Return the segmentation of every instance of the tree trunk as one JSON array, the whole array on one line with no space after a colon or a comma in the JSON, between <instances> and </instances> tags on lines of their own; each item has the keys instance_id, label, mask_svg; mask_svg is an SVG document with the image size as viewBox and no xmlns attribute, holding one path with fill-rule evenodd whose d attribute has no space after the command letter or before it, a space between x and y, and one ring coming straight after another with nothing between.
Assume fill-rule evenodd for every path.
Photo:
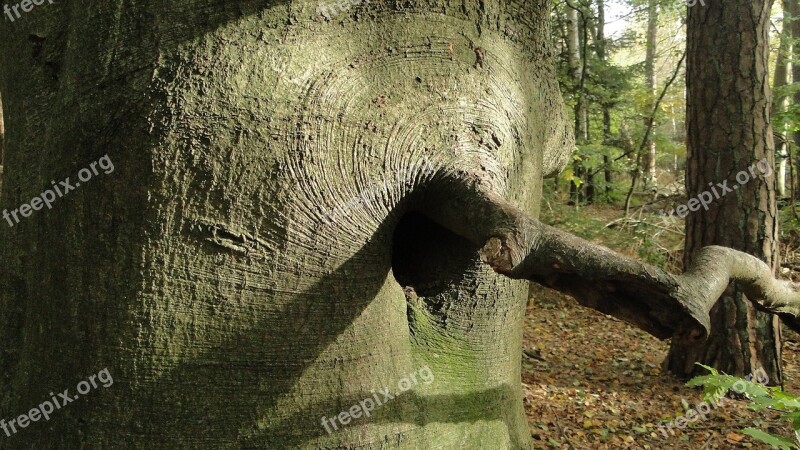
<instances>
[{"instance_id":1,"label":"tree trunk","mask_svg":"<svg viewBox=\"0 0 800 450\"><path fill-rule=\"evenodd\" d=\"M775 119L786 112L787 98L785 94L778 94L779 90L789 84L789 78L790 56L792 52L792 21L789 16L792 8L789 0L782 0L782 8L784 17L780 37L779 47L776 57L775 69L772 84L774 95L771 111L771 118L778 138L776 144L776 154L781 156L777 172L777 184L778 194L782 199L788 196L786 189L787 163L787 140L785 119L781 118L779 122Z\"/></svg>"},{"instance_id":2,"label":"tree trunk","mask_svg":"<svg viewBox=\"0 0 800 450\"><path fill-rule=\"evenodd\" d=\"M2 97L0 94L0 193L2 192L3 172L3 158L4 154L5 142L5 126L4 128L3 114Z\"/></svg>"},{"instance_id":3,"label":"tree trunk","mask_svg":"<svg viewBox=\"0 0 800 450\"><path fill-rule=\"evenodd\" d=\"M529 448L530 440L520 383L521 341L528 283L499 276L479 261L478 247L416 213L426 192L442 173L458 173L512 199L517 208L535 215L541 200L541 177L558 173L574 148L548 47L548 12L543 2L363 2L320 11L318 1L267 2L263 1L127 2L112 0L99 4L47 2L11 25L0 28L0 86L7 115L6 174L0 209L14 210L67 177L77 188L13 226L0 225L0 410L7 421L65 389L75 395L77 383L107 367L114 385L88 394L7 438L15 448ZM75 174L107 154L116 169L77 186ZM342 415L377 395L370 417ZM402 391L404 380L414 388L390 401L380 393Z\"/></svg>"},{"instance_id":4,"label":"tree trunk","mask_svg":"<svg viewBox=\"0 0 800 450\"><path fill-rule=\"evenodd\" d=\"M598 15L596 41L596 49L598 58L604 64L606 60L605 23L605 0L597 0ZM613 136L611 130L611 106L607 103L602 103L603 127L603 141L604 145L608 146L612 145ZM609 154L603 154L603 164L604 180L606 201L610 201L610 197L613 190L612 167L612 162Z\"/></svg>"},{"instance_id":5,"label":"tree trunk","mask_svg":"<svg viewBox=\"0 0 800 450\"><path fill-rule=\"evenodd\" d=\"M769 116L771 95L768 82L768 32L771 1L756 0L751 2L710 2L704 7L689 8L687 30L688 148L687 191L689 198L711 198L706 211L695 202L688 205L698 211L689 213L686 222L685 262L688 268L702 246L723 245L744 251L765 261L773 269L778 266L778 223L774 174L774 148ZM763 366L772 382L781 384L780 361L780 330L777 318L754 309L746 299L740 285L732 285L711 313L711 336L707 342L691 345L672 344L665 367L679 376L690 376L699 372L695 362L707 364L731 374L746 375Z\"/></svg>"},{"instance_id":6,"label":"tree trunk","mask_svg":"<svg viewBox=\"0 0 800 450\"><path fill-rule=\"evenodd\" d=\"M603 164L604 180L606 201L611 201L611 196L613 192L613 183L612 158L606 153L603 157ZM612 140L611 129L611 120L610 107L607 105L603 105L603 127L606 145L610 145Z\"/></svg>"},{"instance_id":7,"label":"tree trunk","mask_svg":"<svg viewBox=\"0 0 800 450\"><path fill-rule=\"evenodd\" d=\"M582 76L581 54L580 49L581 45L580 38L580 22L578 10L569 5L566 9L567 18L566 22L567 26L567 42L568 58L571 76L574 81L579 81Z\"/></svg>"},{"instance_id":8,"label":"tree trunk","mask_svg":"<svg viewBox=\"0 0 800 450\"><path fill-rule=\"evenodd\" d=\"M658 33L659 9L658 0L648 0L648 19L646 41L646 51L645 70L646 86L648 93L648 97L652 99L647 107L647 111L650 111L655 98L658 94L657 90L655 69ZM643 182L645 189L656 188L656 145L652 137L647 140L646 151L643 159L644 163L643 171L644 175ZM645 127L654 127L656 124L651 124L655 116L649 116L645 118Z\"/></svg>"},{"instance_id":9,"label":"tree trunk","mask_svg":"<svg viewBox=\"0 0 800 450\"><path fill-rule=\"evenodd\" d=\"M800 0L787 0L786 8L790 17L792 40L792 58L791 62L792 82L796 83L800 82L800 45L796 45L800 40L800 10ZM794 149L800 149L800 130L795 130L792 134L792 140L794 144ZM796 91L793 95L792 101L795 106L800 105L800 91ZM797 168L796 173L800 173L800 158L797 158ZM798 189L797 193L800 194L800 183L794 188Z\"/></svg>"},{"instance_id":10,"label":"tree trunk","mask_svg":"<svg viewBox=\"0 0 800 450\"><path fill-rule=\"evenodd\" d=\"M583 58L587 57L582 52L582 31L586 24L581 18L579 11L570 4L567 4L567 41L568 57L570 70L576 90L576 102L574 110L575 122L574 121L575 139L579 144L587 143L588 139L588 110L583 85L584 70ZM579 185L575 181L571 182L570 190L573 201L577 204L583 203L589 195L589 185L583 177L587 174L580 161L574 161L573 166L573 173L574 179L584 180Z\"/></svg>"}]
</instances>

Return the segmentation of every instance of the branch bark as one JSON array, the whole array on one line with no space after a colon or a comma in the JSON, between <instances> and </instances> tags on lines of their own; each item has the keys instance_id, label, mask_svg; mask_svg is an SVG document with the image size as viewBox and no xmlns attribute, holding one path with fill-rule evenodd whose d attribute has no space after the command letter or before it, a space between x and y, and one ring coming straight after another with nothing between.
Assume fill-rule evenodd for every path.
<instances>
[{"instance_id":1,"label":"branch bark","mask_svg":"<svg viewBox=\"0 0 800 450\"><path fill-rule=\"evenodd\" d=\"M779 315L790 328L800 332L800 285L776 279L766 263L746 253L719 246L704 247L698 254L692 265L684 274L676 275L622 255L544 224L494 194L470 192L467 197L451 190L449 194L431 202L424 212L442 225L482 246L481 258L497 272L514 279L531 280L574 296L581 304L630 323L661 339L672 338L674 342L691 343L706 339L710 332L709 312L733 280L737 282L758 309Z\"/></svg>"}]
</instances>

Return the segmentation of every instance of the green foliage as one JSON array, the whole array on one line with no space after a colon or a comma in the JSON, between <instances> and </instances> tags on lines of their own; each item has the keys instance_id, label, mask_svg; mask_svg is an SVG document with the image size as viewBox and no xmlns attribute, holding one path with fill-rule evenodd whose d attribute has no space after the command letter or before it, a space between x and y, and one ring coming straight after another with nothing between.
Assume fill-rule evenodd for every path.
<instances>
[{"instance_id":1,"label":"green foliage","mask_svg":"<svg viewBox=\"0 0 800 450\"><path fill-rule=\"evenodd\" d=\"M690 387L703 387L706 396L713 395L717 395L721 392L725 394L733 390L738 394L745 394L751 398L762 398L769 396L770 388L746 379L725 374L721 374L714 368L698 363L698 365L708 370L711 374L696 377L688 381L686 385ZM737 384L743 388L734 388Z\"/></svg>"},{"instance_id":2,"label":"green foliage","mask_svg":"<svg viewBox=\"0 0 800 450\"><path fill-rule=\"evenodd\" d=\"M784 392L780 387L769 387L741 378L720 373L712 367L698 364L709 371L709 375L699 376L687 382L687 386L694 387L702 386L707 400L711 396L719 397L733 390L749 399L749 408L755 410L769 409L782 412L782 417L791 421L796 437L800 435L800 397ZM800 449L797 443L786 437L776 436L759 429L749 427L742 430L743 433L772 447L784 450Z\"/></svg>"},{"instance_id":3,"label":"green foliage","mask_svg":"<svg viewBox=\"0 0 800 450\"><path fill-rule=\"evenodd\" d=\"M570 67L567 45L567 3L559 2L554 5L552 19L553 33L559 54L558 76L565 102L574 122L578 103L582 98L588 110L588 138L577 136L577 159L574 165L566 170L560 180L576 194L569 200L578 202L611 203L621 202L625 198L640 148L657 93L646 86L644 69L645 49L643 35L647 21L647 0L626 0L633 14L627 19L630 25L622 34L605 32L601 50L594 32L597 28L598 13L595 1L576 0L569 4L579 9L579 26L582 79L575 79ZM656 144L660 158L656 164L662 169L672 169L676 155L680 161L685 157L684 130L685 99L683 95L682 80L680 76L663 100L656 118L656 125L648 135ZM657 51L657 91L670 76L678 59L676 55L677 49L682 47L683 34L674 35L672 24L681 22L686 6L685 0L659 0L660 21L659 41L665 45ZM605 171L611 172L611 183L606 182ZM594 187L592 195L589 190L589 185Z\"/></svg>"},{"instance_id":4,"label":"green foliage","mask_svg":"<svg viewBox=\"0 0 800 450\"><path fill-rule=\"evenodd\" d=\"M792 450L798 448L796 444L791 440L786 438L773 435L757 429L748 427L743 430L743 433L752 437L773 447L782 450Z\"/></svg>"},{"instance_id":5,"label":"green foliage","mask_svg":"<svg viewBox=\"0 0 800 450\"><path fill-rule=\"evenodd\" d=\"M800 105L791 104L786 108L779 112L772 117L772 123L776 130L780 130L789 132L800 131ZM792 83L792 84L776 87L773 92L773 98L777 99L786 98L792 98L800 89L800 83Z\"/></svg>"},{"instance_id":6,"label":"green foliage","mask_svg":"<svg viewBox=\"0 0 800 450\"><path fill-rule=\"evenodd\" d=\"M641 241L641 245L638 249L638 256L643 260L659 267L665 267L668 262L668 256L663 251L650 237L652 231L647 227L641 226L636 228L635 234Z\"/></svg>"},{"instance_id":7,"label":"green foliage","mask_svg":"<svg viewBox=\"0 0 800 450\"><path fill-rule=\"evenodd\" d=\"M800 235L800 221L793 213L789 207L779 210L780 225L779 229L781 234L780 239L781 242L785 242L792 238L795 235Z\"/></svg>"},{"instance_id":8,"label":"green foliage","mask_svg":"<svg viewBox=\"0 0 800 450\"><path fill-rule=\"evenodd\" d=\"M656 215L645 217L640 221L624 227L618 226L606 226L618 218L618 209L606 206L595 206L576 209L557 201L547 201L541 212L541 221L590 241L600 243L614 250L632 257L636 256L648 263L665 269L675 262L670 260L669 249L682 248L682 235L670 233L656 234L660 230L650 222L660 223L661 219ZM555 190L559 184L552 180L547 180L544 184L544 199L551 199L558 196Z\"/></svg>"}]
</instances>

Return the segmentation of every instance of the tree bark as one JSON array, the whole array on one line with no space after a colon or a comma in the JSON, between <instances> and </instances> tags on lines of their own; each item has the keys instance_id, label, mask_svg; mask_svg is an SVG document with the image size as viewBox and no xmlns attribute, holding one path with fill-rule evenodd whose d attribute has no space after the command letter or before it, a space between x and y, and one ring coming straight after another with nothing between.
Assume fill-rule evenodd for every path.
<instances>
[{"instance_id":1,"label":"tree bark","mask_svg":"<svg viewBox=\"0 0 800 450\"><path fill-rule=\"evenodd\" d=\"M741 253L716 247L706 251L698 268L680 276L670 275L538 224L542 177L558 173L568 161L574 139L558 90L548 42L548 10L540 2L369 2L322 13L317 2L230 2L202 0L188 8L179 3L47 3L12 27L0 28L0 86L7 115L6 177L0 207L13 209L101 157L108 153L117 170L86 183L15 226L0 228L0 418L14 417L97 372L108 367L115 383L62 407L45 423L34 423L7 439L17 448L476 448L530 448L520 384L520 356L527 286L513 279L533 279L577 293L589 305L641 324L656 335L698 339L708 332L708 311L732 278L743 280L751 301L790 318L798 314L795 286L773 281L766 266ZM390 389L425 366L436 376L431 385L420 385L328 434L321 419L338 416L385 387Z\"/></svg>"},{"instance_id":2,"label":"tree bark","mask_svg":"<svg viewBox=\"0 0 800 450\"><path fill-rule=\"evenodd\" d=\"M704 192L723 191L717 184L725 182L731 190L710 202L707 210L700 208L686 217L685 265L696 264L700 248L710 245L720 245L740 250L763 260L773 269L778 266L778 220L774 172L774 146L770 120L771 95L768 82L768 32L771 1L757 0L752 2L710 2L704 7L689 8L687 46L688 55L687 78L688 100L687 108L688 144L687 193L692 199ZM773 383L781 383L779 323L775 317L755 310L741 284L730 286L711 314L711 335L708 341L692 345L673 344L664 366L676 375L688 377L699 372L695 362L707 364L731 374L746 375L763 366ZM753 170L757 161L768 164Z\"/></svg>"}]
</instances>

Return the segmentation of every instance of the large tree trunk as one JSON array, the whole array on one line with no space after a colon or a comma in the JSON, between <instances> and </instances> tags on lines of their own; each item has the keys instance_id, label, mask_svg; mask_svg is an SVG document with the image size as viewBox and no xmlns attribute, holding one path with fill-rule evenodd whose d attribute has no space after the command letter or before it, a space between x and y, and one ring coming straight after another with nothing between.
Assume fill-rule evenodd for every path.
<instances>
[{"instance_id":1,"label":"large tree trunk","mask_svg":"<svg viewBox=\"0 0 800 450\"><path fill-rule=\"evenodd\" d=\"M17 448L528 448L530 443L520 384L521 333L528 284L499 276L480 262L476 246L413 212L438 173L460 173L466 183L474 177L530 215L538 211L542 177L562 169L573 146L551 60L545 2L370 1L321 11L317 1L262 1L128 2L108 0L46 3L0 32L0 85L7 114L6 185L2 193L1 208L13 210L51 186L107 154L117 170L91 180L12 227L0 226L0 412L8 420L69 387L107 367L115 382L57 410L47 423L33 423L7 439ZM412 391L375 408L370 417L330 420L351 407L414 374L418 380ZM424 384L418 371L427 365L436 381Z\"/></svg>"},{"instance_id":2,"label":"large tree trunk","mask_svg":"<svg viewBox=\"0 0 800 450\"><path fill-rule=\"evenodd\" d=\"M771 1L757 0L750 2L710 2L704 7L689 8L687 85L688 93L688 149L687 192L690 199L710 191L714 197L707 207L688 214L686 228L685 261L688 267L702 246L721 245L738 249L758 257L774 268L778 266L778 220L775 191L773 138L770 123L770 91L768 81L768 32ZM773 382L780 383L780 328L776 317L754 310L739 285L733 285L711 313L711 337L704 343L688 345L673 343L665 365L672 373L689 377L700 369L694 363L701 362L731 374L746 375L763 366ZM723 196L723 188L716 184L726 182L731 191ZM757 160L769 164L756 166Z\"/></svg>"}]
</instances>

